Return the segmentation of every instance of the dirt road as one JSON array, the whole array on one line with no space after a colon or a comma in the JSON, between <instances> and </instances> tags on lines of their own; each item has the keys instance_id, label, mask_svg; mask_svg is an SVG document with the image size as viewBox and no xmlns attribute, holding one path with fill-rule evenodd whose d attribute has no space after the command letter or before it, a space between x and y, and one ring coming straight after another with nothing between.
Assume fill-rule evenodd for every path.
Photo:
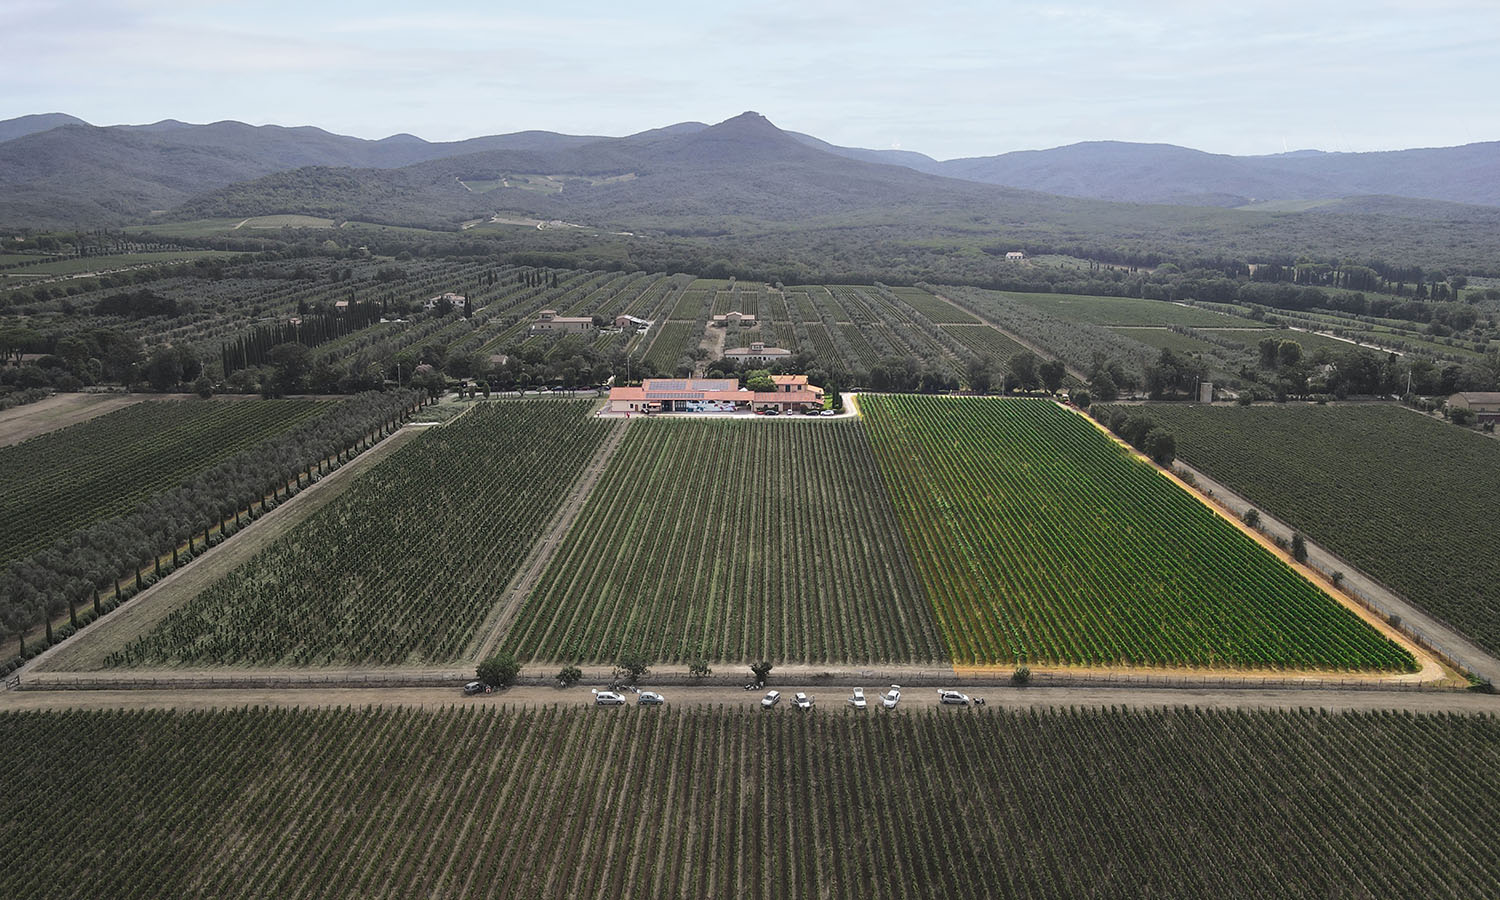
<instances>
[{"instance_id":1,"label":"dirt road","mask_svg":"<svg viewBox=\"0 0 1500 900\"><path fill-rule=\"evenodd\" d=\"M1453 630L1325 548L1309 540L1306 544L1309 567L1325 575L1342 572L1341 590L1357 597L1388 621L1391 616L1399 617L1402 631L1416 635L1420 641L1469 671L1496 684L1500 684L1500 661ZM1202 471L1178 460L1177 466L1193 474L1200 490L1212 491L1210 505L1216 504L1238 519L1242 519L1247 509L1256 508L1260 514L1259 531L1290 542L1294 529Z\"/></svg>"},{"instance_id":2,"label":"dirt road","mask_svg":"<svg viewBox=\"0 0 1500 900\"><path fill-rule=\"evenodd\" d=\"M231 709L248 707L307 708L385 706L423 707L591 705L592 689L525 686L467 698L456 688L292 688L102 691L11 691L0 693L0 712L18 710L120 709ZM1124 687L994 687L966 689L967 694L984 698L987 707L1015 709L1085 707L1152 708L1186 706L1201 708L1279 710L1322 709L1331 711L1400 710L1422 713L1500 714L1500 696L1466 692L1223 690L1185 690ZM781 702L766 714L799 714L790 704L792 694L802 690L814 699L814 712L877 715L889 714L880 706L879 693L888 686L874 683L865 686L869 708L861 712L848 706L849 687L773 683L782 694ZM759 707L763 693L727 685L660 687L670 707ZM939 707L937 688L912 686L904 691L897 710ZM636 696L627 693L628 708L600 709L600 715L635 715L649 711L633 709ZM946 709L956 716L974 711L957 706Z\"/></svg>"}]
</instances>

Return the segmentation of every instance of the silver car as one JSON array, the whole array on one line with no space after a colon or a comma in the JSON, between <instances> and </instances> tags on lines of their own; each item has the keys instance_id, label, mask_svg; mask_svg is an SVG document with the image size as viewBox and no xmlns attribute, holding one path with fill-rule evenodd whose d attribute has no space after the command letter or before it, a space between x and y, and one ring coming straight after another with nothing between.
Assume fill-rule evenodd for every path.
<instances>
[{"instance_id":1,"label":"silver car","mask_svg":"<svg viewBox=\"0 0 1500 900\"><path fill-rule=\"evenodd\" d=\"M899 702L901 695L901 689L899 685L892 684L886 693L882 695L882 704L885 709L894 709Z\"/></svg>"},{"instance_id":2,"label":"silver car","mask_svg":"<svg viewBox=\"0 0 1500 900\"><path fill-rule=\"evenodd\" d=\"M796 708L802 710L812 709L813 701L807 694L799 692L795 694L793 701Z\"/></svg>"},{"instance_id":3,"label":"silver car","mask_svg":"<svg viewBox=\"0 0 1500 900\"><path fill-rule=\"evenodd\" d=\"M780 692L775 690L771 690L766 693L761 702L762 708L771 708L778 704L781 698Z\"/></svg>"},{"instance_id":4,"label":"silver car","mask_svg":"<svg viewBox=\"0 0 1500 900\"><path fill-rule=\"evenodd\" d=\"M867 702L862 687L854 687L851 696L847 702L854 708L862 710L867 708Z\"/></svg>"},{"instance_id":5,"label":"silver car","mask_svg":"<svg viewBox=\"0 0 1500 900\"><path fill-rule=\"evenodd\" d=\"M946 705L961 705L968 706L970 703L970 698L966 695L960 692L952 690L939 690L940 703Z\"/></svg>"},{"instance_id":6,"label":"silver car","mask_svg":"<svg viewBox=\"0 0 1500 900\"><path fill-rule=\"evenodd\" d=\"M637 702L639 706L657 706L665 704L665 697L659 693L650 691L642 691L639 695Z\"/></svg>"},{"instance_id":7,"label":"silver car","mask_svg":"<svg viewBox=\"0 0 1500 900\"><path fill-rule=\"evenodd\" d=\"M623 706L626 702L625 698L620 694L612 691L598 691L597 688L594 692L595 696L595 702L597 706Z\"/></svg>"}]
</instances>

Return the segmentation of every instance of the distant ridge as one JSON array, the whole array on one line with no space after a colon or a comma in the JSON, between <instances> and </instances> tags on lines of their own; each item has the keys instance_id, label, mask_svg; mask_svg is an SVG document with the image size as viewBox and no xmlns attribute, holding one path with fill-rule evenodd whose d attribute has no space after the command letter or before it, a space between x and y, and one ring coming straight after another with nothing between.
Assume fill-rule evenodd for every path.
<instances>
[{"instance_id":1,"label":"distant ridge","mask_svg":"<svg viewBox=\"0 0 1500 900\"><path fill-rule=\"evenodd\" d=\"M497 194L483 199L458 181L487 181L509 174L640 177L639 184L603 184L585 197L570 187L570 203L599 211L649 208L649 201L634 194L656 183L660 208L730 215L799 216L817 200L825 210L874 209L882 198L893 204L964 194L963 205L991 196L977 186L998 186L1066 198L1332 215L1375 210L1426 220L1468 214L1423 202L1500 208L1500 142L1376 153L1333 153L1305 150L1267 156L1233 157L1169 145L1098 141L1042 150L942 161L911 151L839 147L814 137L781 130L758 112L746 112L714 125L686 121L618 138L530 130L437 144L403 132L372 141L335 134L316 127L253 126L231 120L196 125L169 118L152 124L99 127L59 112L0 121L0 225L122 224L149 220L155 212L189 205L192 209L346 208L339 194L358 184L355 194L416 213L424 196L446 221L478 213L504 197L512 208L560 206L535 194ZM670 169L695 173L684 182L702 196L652 179ZM381 185L370 170L401 171ZM942 177L934 181L914 181L900 172Z\"/></svg>"},{"instance_id":2,"label":"distant ridge","mask_svg":"<svg viewBox=\"0 0 1500 900\"><path fill-rule=\"evenodd\" d=\"M61 113L49 113L23 116L0 122L0 143L36 133L44 132L65 125L89 125L86 121L73 116Z\"/></svg>"}]
</instances>

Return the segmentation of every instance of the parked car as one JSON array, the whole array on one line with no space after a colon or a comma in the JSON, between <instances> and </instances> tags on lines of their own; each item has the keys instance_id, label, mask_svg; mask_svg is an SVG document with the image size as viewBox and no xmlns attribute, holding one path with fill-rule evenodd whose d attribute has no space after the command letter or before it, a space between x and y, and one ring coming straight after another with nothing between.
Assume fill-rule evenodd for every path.
<instances>
[{"instance_id":1,"label":"parked car","mask_svg":"<svg viewBox=\"0 0 1500 900\"><path fill-rule=\"evenodd\" d=\"M820 415L825 417L834 416L838 415L838 411L830 409L820 411Z\"/></svg>"},{"instance_id":2,"label":"parked car","mask_svg":"<svg viewBox=\"0 0 1500 900\"><path fill-rule=\"evenodd\" d=\"M594 692L595 696L595 702L597 706L616 706L625 705L626 701L622 695L613 691L598 691L597 688Z\"/></svg>"},{"instance_id":3,"label":"parked car","mask_svg":"<svg viewBox=\"0 0 1500 900\"><path fill-rule=\"evenodd\" d=\"M850 705L857 709L864 710L867 706L867 702L862 687L853 687L852 695L848 701Z\"/></svg>"},{"instance_id":4,"label":"parked car","mask_svg":"<svg viewBox=\"0 0 1500 900\"><path fill-rule=\"evenodd\" d=\"M665 697L659 693L650 691L644 691L639 694L637 702L639 706L657 706L665 704Z\"/></svg>"},{"instance_id":5,"label":"parked car","mask_svg":"<svg viewBox=\"0 0 1500 900\"><path fill-rule=\"evenodd\" d=\"M966 695L960 692L952 690L939 690L940 703L946 705L962 705L967 706L970 702L970 698Z\"/></svg>"},{"instance_id":6,"label":"parked car","mask_svg":"<svg viewBox=\"0 0 1500 900\"><path fill-rule=\"evenodd\" d=\"M901 695L901 689L899 685L892 684L889 689L882 697L882 705L887 709L894 709L899 702Z\"/></svg>"},{"instance_id":7,"label":"parked car","mask_svg":"<svg viewBox=\"0 0 1500 900\"><path fill-rule=\"evenodd\" d=\"M761 702L762 708L771 708L779 703L781 696L780 692L776 690L771 690L766 693Z\"/></svg>"},{"instance_id":8,"label":"parked car","mask_svg":"<svg viewBox=\"0 0 1500 900\"><path fill-rule=\"evenodd\" d=\"M469 696L475 695L484 692L485 686L481 681L472 681L464 685L463 690L464 695Z\"/></svg>"},{"instance_id":9,"label":"parked car","mask_svg":"<svg viewBox=\"0 0 1500 900\"><path fill-rule=\"evenodd\" d=\"M811 709L813 705L813 701L807 694L799 692L794 695L793 703L796 708L803 710Z\"/></svg>"}]
</instances>

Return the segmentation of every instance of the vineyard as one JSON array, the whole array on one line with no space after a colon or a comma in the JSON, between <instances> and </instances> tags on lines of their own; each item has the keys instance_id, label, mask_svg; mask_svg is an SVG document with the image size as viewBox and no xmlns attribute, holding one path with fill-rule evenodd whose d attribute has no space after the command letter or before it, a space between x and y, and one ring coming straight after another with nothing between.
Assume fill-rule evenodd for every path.
<instances>
[{"instance_id":1,"label":"vineyard","mask_svg":"<svg viewBox=\"0 0 1500 900\"><path fill-rule=\"evenodd\" d=\"M110 656L110 665L257 664L317 665L337 662L390 664L455 660L488 614L569 485L612 425L586 416L587 401L530 401L480 404L454 423L430 430L361 477L344 495L164 620L156 629Z\"/></svg>"},{"instance_id":2,"label":"vineyard","mask_svg":"<svg viewBox=\"0 0 1500 900\"><path fill-rule=\"evenodd\" d=\"M1492 717L1166 711L840 713L707 709L694 711L562 708L515 711L488 706L462 710L366 710L7 714L0 717L0 740L10 760L0 801L0 836L8 850L0 892L9 897L715 897L726 898L1079 897L1491 897L1500 895L1500 862L1486 848L1500 821L1500 724Z\"/></svg>"},{"instance_id":3,"label":"vineyard","mask_svg":"<svg viewBox=\"0 0 1500 900\"><path fill-rule=\"evenodd\" d=\"M1081 417L1045 401L874 395L859 400L880 467L954 661L976 663L1035 661L1079 665L1229 666L1262 668L1413 670L1412 657L1142 461L1136 460Z\"/></svg>"},{"instance_id":4,"label":"vineyard","mask_svg":"<svg viewBox=\"0 0 1500 900\"><path fill-rule=\"evenodd\" d=\"M1107 326L1186 326L1254 328L1261 324L1252 320L1159 300L1122 297L1104 297L1063 294L1045 294L998 292L998 297L1068 321Z\"/></svg>"},{"instance_id":5,"label":"vineyard","mask_svg":"<svg viewBox=\"0 0 1500 900\"><path fill-rule=\"evenodd\" d=\"M926 661L943 657L942 645L921 588L914 575L890 503L872 473L875 464L863 428L852 422L633 422L605 474L503 643L522 658L612 662L622 649L639 649L662 661L770 659L805 661Z\"/></svg>"},{"instance_id":6,"label":"vineyard","mask_svg":"<svg viewBox=\"0 0 1500 900\"><path fill-rule=\"evenodd\" d=\"M0 450L0 563L20 558L84 526L128 511L144 500L176 485L238 452L291 429L332 406L320 401L217 401L143 402Z\"/></svg>"},{"instance_id":7,"label":"vineyard","mask_svg":"<svg viewBox=\"0 0 1500 900\"><path fill-rule=\"evenodd\" d=\"M1500 531L1495 524L1495 511L1500 508L1500 444L1393 406L1205 408L1162 405L1150 407L1151 414L1176 432L1179 455L1490 650L1500 653Z\"/></svg>"}]
</instances>

